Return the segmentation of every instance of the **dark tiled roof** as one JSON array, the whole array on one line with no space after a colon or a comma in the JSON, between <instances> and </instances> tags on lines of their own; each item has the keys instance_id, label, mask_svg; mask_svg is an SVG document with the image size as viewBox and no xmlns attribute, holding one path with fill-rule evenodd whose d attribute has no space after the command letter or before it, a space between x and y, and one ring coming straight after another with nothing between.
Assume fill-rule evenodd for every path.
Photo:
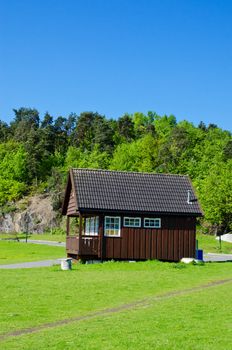
<instances>
[{"instance_id":1,"label":"dark tiled roof","mask_svg":"<svg viewBox=\"0 0 232 350\"><path fill-rule=\"evenodd\" d=\"M77 200L77 210L109 210L134 212L182 214L202 215L202 212L194 194L192 186L188 177L180 175L143 173L127 172L100 170L84 169L71 169L71 175L73 178ZM191 190L190 195L191 203L188 205L188 191Z\"/></svg>"}]
</instances>

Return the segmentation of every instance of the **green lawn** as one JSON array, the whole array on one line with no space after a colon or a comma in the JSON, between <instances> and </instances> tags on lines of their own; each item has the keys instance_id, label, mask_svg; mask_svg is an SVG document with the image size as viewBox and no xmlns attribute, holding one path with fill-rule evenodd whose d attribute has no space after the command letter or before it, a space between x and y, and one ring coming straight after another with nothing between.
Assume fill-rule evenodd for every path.
<instances>
[{"instance_id":1,"label":"green lawn","mask_svg":"<svg viewBox=\"0 0 232 350\"><path fill-rule=\"evenodd\" d=\"M24 270L2 270L0 274L1 292L0 333L4 334L10 331L41 325L46 323L87 314L94 311L117 306L168 292L189 288L214 281L232 277L232 263L226 263L221 264L211 263L200 265L186 265L153 261L135 263L108 263L93 265L76 265L72 271L61 271L59 267ZM135 310L125 311L53 328L29 335L25 335L3 341L0 345L1 350L8 349L30 350L57 349L138 349L218 349L229 350L232 339L232 316L231 312L232 296L232 284L228 283L197 292L171 297L167 299L156 301L152 301L146 306L137 307Z\"/></svg>"},{"instance_id":2,"label":"green lawn","mask_svg":"<svg viewBox=\"0 0 232 350\"><path fill-rule=\"evenodd\" d=\"M204 252L217 253L232 254L232 243L224 242L222 240L221 244L221 248L220 250L219 241L215 239L215 236L207 235L198 233L197 236L199 248L204 250Z\"/></svg>"},{"instance_id":3,"label":"green lawn","mask_svg":"<svg viewBox=\"0 0 232 350\"><path fill-rule=\"evenodd\" d=\"M0 241L0 264L9 264L13 263L31 261L35 261L59 258L66 256L65 247L56 247L26 243L14 241Z\"/></svg>"},{"instance_id":4,"label":"green lawn","mask_svg":"<svg viewBox=\"0 0 232 350\"><path fill-rule=\"evenodd\" d=\"M49 234L32 234L30 237L30 239L39 240L55 241L60 242L65 242L66 240L66 235L61 235L53 234L55 235Z\"/></svg>"}]
</instances>

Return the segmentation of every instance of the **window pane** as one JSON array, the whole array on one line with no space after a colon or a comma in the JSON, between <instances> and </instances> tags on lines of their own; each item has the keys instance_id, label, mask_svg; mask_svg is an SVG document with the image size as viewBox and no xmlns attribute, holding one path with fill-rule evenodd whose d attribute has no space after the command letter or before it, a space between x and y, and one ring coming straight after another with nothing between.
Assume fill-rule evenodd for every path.
<instances>
[{"instance_id":1,"label":"window pane","mask_svg":"<svg viewBox=\"0 0 232 350\"><path fill-rule=\"evenodd\" d=\"M132 218L125 217L124 220L124 226L129 227L140 227L141 225L141 220L140 218L136 218L130 217Z\"/></svg>"},{"instance_id":2,"label":"window pane","mask_svg":"<svg viewBox=\"0 0 232 350\"><path fill-rule=\"evenodd\" d=\"M85 230L84 234L87 235L98 235L99 219L99 217L87 217L89 218L85 218Z\"/></svg>"},{"instance_id":3,"label":"window pane","mask_svg":"<svg viewBox=\"0 0 232 350\"><path fill-rule=\"evenodd\" d=\"M105 217L105 235L108 236L120 236L120 217Z\"/></svg>"},{"instance_id":4,"label":"window pane","mask_svg":"<svg viewBox=\"0 0 232 350\"><path fill-rule=\"evenodd\" d=\"M85 234L89 234L90 227L89 226L89 218L86 218L85 232Z\"/></svg>"},{"instance_id":5,"label":"window pane","mask_svg":"<svg viewBox=\"0 0 232 350\"><path fill-rule=\"evenodd\" d=\"M161 226L161 220L158 218L145 218L144 221L144 227L155 228L160 228Z\"/></svg>"}]
</instances>

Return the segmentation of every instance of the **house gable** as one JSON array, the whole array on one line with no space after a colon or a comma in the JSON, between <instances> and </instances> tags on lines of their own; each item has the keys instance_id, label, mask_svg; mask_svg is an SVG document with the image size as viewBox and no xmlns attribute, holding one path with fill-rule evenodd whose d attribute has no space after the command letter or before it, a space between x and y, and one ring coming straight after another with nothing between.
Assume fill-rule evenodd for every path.
<instances>
[{"instance_id":1,"label":"house gable","mask_svg":"<svg viewBox=\"0 0 232 350\"><path fill-rule=\"evenodd\" d=\"M68 216L77 214L78 209L77 200L76 189L74 183L73 174L71 169L68 176L67 184L65 192L64 200L62 210L62 215L66 215Z\"/></svg>"}]
</instances>

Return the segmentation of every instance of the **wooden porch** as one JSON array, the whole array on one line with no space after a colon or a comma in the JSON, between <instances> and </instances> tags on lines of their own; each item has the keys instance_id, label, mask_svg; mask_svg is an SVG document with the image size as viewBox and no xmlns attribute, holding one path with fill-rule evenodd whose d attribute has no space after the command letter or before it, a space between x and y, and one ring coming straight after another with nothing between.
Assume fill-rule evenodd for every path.
<instances>
[{"instance_id":1,"label":"wooden porch","mask_svg":"<svg viewBox=\"0 0 232 350\"><path fill-rule=\"evenodd\" d=\"M81 236L81 238L78 237L80 236L67 236L66 239L66 249L68 254L71 254L79 256L92 256L99 257L99 248L98 250L99 237L97 236Z\"/></svg>"},{"instance_id":2,"label":"wooden porch","mask_svg":"<svg viewBox=\"0 0 232 350\"><path fill-rule=\"evenodd\" d=\"M79 215L74 216L67 216L67 226L66 247L67 255L76 259L83 258L83 259L88 258L102 259L102 239L103 231L102 227L103 219L97 216L99 225L97 225L97 232L93 235L90 234L90 231L87 235L86 228L86 219L89 217L94 217L89 215L83 216L79 213ZM79 218L79 224L75 225L75 230L71 233L70 220L71 217Z\"/></svg>"}]
</instances>

